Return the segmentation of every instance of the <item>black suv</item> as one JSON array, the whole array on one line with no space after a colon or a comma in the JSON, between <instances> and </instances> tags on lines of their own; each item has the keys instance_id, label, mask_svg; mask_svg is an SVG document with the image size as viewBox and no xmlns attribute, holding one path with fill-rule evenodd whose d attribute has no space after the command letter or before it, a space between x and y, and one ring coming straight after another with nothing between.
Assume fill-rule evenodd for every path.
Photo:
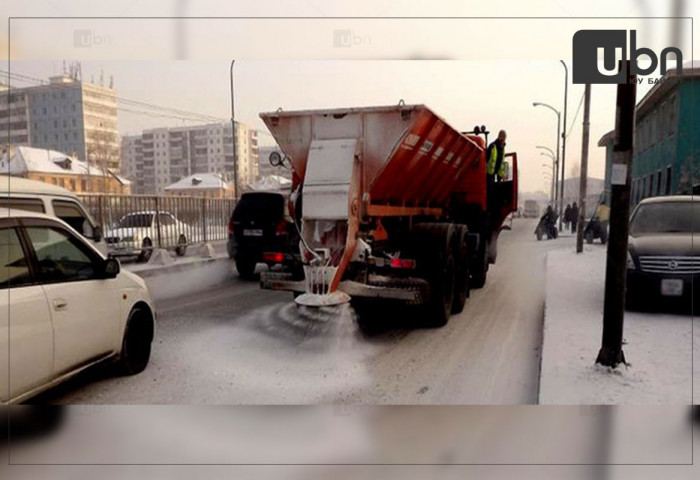
<instances>
[{"instance_id":1,"label":"black suv","mask_svg":"<svg viewBox=\"0 0 700 480\"><path fill-rule=\"evenodd\" d=\"M233 212L228 227L228 239L227 248L229 257L234 259L240 278L252 278L257 264L264 263L271 267L276 265L291 266L297 265L301 268L298 243L299 239L296 226L291 218L287 215L286 198L284 194L276 192L249 192L243 194Z\"/></svg>"}]
</instances>

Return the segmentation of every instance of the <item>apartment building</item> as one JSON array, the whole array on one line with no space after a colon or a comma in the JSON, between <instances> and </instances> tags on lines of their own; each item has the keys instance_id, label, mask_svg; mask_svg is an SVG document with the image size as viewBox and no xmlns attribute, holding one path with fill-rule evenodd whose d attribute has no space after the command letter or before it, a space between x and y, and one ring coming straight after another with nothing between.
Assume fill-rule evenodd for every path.
<instances>
[{"instance_id":1,"label":"apartment building","mask_svg":"<svg viewBox=\"0 0 700 480\"><path fill-rule=\"evenodd\" d=\"M120 167L119 140L117 128L117 104L115 89L81 81L66 74L49 78L49 84L20 88L0 88L0 128L2 132L0 139L4 145L16 145L43 148L67 153L83 161L88 161L94 165L118 171Z\"/></svg>"},{"instance_id":2,"label":"apartment building","mask_svg":"<svg viewBox=\"0 0 700 480\"><path fill-rule=\"evenodd\" d=\"M230 123L225 122L194 126L158 128L145 130L139 135L123 136L121 151L122 174L134 182L134 193L149 194L163 194L167 186L193 174L204 173L218 174L228 181L233 181L234 174L233 137ZM257 131L249 128L245 124L236 123L236 156L238 160L238 181L241 189L254 182L258 175Z\"/></svg>"}]
</instances>

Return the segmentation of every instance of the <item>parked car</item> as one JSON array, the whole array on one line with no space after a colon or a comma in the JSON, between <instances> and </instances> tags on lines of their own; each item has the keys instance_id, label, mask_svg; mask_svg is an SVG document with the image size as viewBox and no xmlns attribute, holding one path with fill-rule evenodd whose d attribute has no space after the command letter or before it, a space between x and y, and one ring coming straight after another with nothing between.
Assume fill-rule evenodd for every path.
<instances>
[{"instance_id":1,"label":"parked car","mask_svg":"<svg viewBox=\"0 0 700 480\"><path fill-rule=\"evenodd\" d=\"M121 271L118 260L104 256L65 222L44 214L3 208L0 212L0 290L10 290L0 296L0 399L3 404L21 402L100 362L115 360L123 374L135 374L144 370L148 364L155 327L155 312L145 281L130 272Z\"/></svg>"},{"instance_id":2,"label":"parked car","mask_svg":"<svg viewBox=\"0 0 700 480\"><path fill-rule=\"evenodd\" d=\"M43 182L17 177L0 175L0 208L10 208L46 214L60 219L64 221L85 238L103 254L107 254L107 245L103 237L103 228L93 219L75 194L66 189Z\"/></svg>"},{"instance_id":3,"label":"parked car","mask_svg":"<svg viewBox=\"0 0 700 480\"><path fill-rule=\"evenodd\" d=\"M229 223L227 248L229 257L234 260L239 274L242 278L251 278L258 263L264 263L271 267L290 263L301 269L301 263L298 244L299 238L296 226L293 221L286 213L286 196L278 192L249 192L243 194L233 212Z\"/></svg>"},{"instance_id":4,"label":"parked car","mask_svg":"<svg viewBox=\"0 0 700 480\"><path fill-rule=\"evenodd\" d=\"M157 216L155 211L140 211L127 214L120 218L116 226L106 231L104 236L112 256L138 256L139 261L148 261L159 238L158 227L160 227L160 237L163 244L171 243L175 244L175 251L178 256L185 256L188 240L186 233L190 227L179 220L171 213L166 211L160 211Z\"/></svg>"},{"instance_id":5,"label":"parked car","mask_svg":"<svg viewBox=\"0 0 700 480\"><path fill-rule=\"evenodd\" d=\"M700 242L693 241L693 233L700 224L700 205L690 196L647 197L638 204L631 215L629 235L629 248L627 262L627 278L626 301L628 308L635 309L650 305L652 301L660 307L690 308L692 299L697 303L700 299Z\"/></svg>"}]
</instances>

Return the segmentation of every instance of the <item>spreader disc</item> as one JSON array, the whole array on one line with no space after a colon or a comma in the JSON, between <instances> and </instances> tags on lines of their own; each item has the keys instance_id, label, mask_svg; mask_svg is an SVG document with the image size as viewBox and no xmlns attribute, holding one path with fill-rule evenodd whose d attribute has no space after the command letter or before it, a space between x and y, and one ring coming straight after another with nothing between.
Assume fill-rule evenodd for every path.
<instances>
[{"instance_id":1,"label":"spreader disc","mask_svg":"<svg viewBox=\"0 0 700 480\"><path fill-rule=\"evenodd\" d=\"M328 294L319 294L305 293L298 296L294 301L299 305L310 307L315 307L332 306L344 304L350 302L350 296L343 292L338 291Z\"/></svg>"}]
</instances>

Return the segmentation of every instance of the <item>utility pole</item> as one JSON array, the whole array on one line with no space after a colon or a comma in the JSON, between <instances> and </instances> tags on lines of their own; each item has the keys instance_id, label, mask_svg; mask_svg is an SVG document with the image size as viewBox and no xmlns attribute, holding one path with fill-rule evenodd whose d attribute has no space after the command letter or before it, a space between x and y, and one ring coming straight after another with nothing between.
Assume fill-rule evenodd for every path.
<instances>
[{"instance_id":1,"label":"utility pole","mask_svg":"<svg viewBox=\"0 0 700 480\"><path fill-rule=\"evenodd\" d=\"M626 363L622 349L626 278L626 261L628 250L628 244L630 197L630 187L635 119L635 109L637 77L630 74L630 62L628 61L618 67L627 71L627 83L619 84L617 90L615 130L615 139L612 164L611 189L610 232L607 250L602 345L595 363L614 368L621 363Z\"/></svg>"},{"instance_id":2,"label":"utility pole","mask_svg":"<svg viewBox=\"0 0 700 480\"><path fill-rule=\"evenodd\" d=\"M586 214L586 206L585 202L587 190L588 158L590 130L590 97L591 85L586 83L584 94L583 132L582 137L582 147L579 192L579 217L577 220L577 233L576 252L580 254L583 250L583 230Z\"/></svg>"},{"instance_id":3,"label":"utility pole","mask_svg":"<svg viewBox=\"0 0 700 480\"><path fill-rule=\"evenodd\" d=\"M568 68L566 64L562 59L560 62L563 66L565 71L564 94L563 123L563 132L561 132L562 147L561 156L561 162L560 166L561 178L559 202L559 231L563 230L562 229L563 206L564 198L565 165L566 149L566 140L567 118L568 81Z\"/></svg>"},{"instance_id":4,"label":"utility pole","mask_svg":"<svg viewBox=\"0 0 700 480\"><path fill-rule=\"evenodd\" d=\"M234 182L234 199L238 200L239 196L238 173L238 162L236 148L236 135L235 114L234 91L233 71L235 60L232 60L230 66L230 82L231 104L231 108L232 140L233 156Z\"/></svg>"}]
</instances>

